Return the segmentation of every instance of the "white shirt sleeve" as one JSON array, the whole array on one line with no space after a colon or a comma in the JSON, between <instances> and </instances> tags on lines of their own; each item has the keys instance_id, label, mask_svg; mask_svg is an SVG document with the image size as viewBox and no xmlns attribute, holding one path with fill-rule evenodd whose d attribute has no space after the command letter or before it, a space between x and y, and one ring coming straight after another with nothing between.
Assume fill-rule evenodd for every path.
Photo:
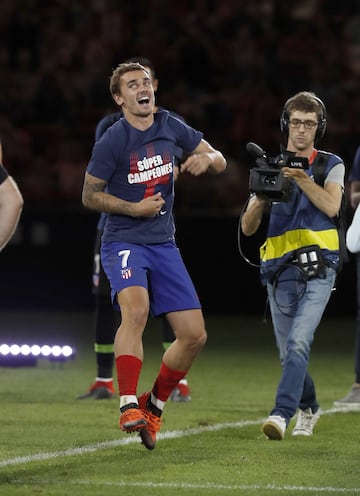
<instances>
[{"instance_id":1,"label":"white shirt sleeve","mask_svg":"<svg viewBox=\"0 0 360 496\"><path fill-rule=\"evenodd\" d=\"M352 253L356 253L360 252L360 203L355 211L352 221L346 233L346 243L348 250Z\"/></svg>"}]
</instances>

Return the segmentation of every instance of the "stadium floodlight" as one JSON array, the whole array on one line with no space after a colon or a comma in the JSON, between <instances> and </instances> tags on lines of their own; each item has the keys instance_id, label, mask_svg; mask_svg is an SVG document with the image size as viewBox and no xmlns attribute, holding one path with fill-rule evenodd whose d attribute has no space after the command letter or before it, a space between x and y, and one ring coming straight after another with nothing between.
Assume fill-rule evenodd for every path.
<instances>
[{"instance_id":1,"label":"stadium floodlight","mask_svg":"<svg viewBox=\"0 0 360 496\"><path fill-rule=\"evenodd\" d=\"M63 362L75 358L76 354L76 349L68 345L38 344L32 344L0 343L0 366L12 367L29 366L36 366L38 359L47 359L52 362Z\"/></svg>"}]
</instances>

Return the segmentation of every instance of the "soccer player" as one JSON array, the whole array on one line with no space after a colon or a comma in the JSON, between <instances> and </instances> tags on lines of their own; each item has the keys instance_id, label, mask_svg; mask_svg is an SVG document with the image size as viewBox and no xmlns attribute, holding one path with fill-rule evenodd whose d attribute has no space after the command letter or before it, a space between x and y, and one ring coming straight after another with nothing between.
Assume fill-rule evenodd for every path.
<instances>
[{"instance_id":1,"label":"soccer player","mask_svg":"<svg viewBox=\"0 0 360 496\"><path fill-rule=\"evenodd\" d=\"M181 168L181 173L198 176L207 172L218 174L226 169L226 158L207 142L201 133L164 110L154 113L155 95L150 72L138 63L119 64L110 78L110 91L115 101L122 109L125 116L109 128L100 140L95 143L85 174L82 197L83 206L107 214L101 249L101 259L104 270L110 282L114 305L121 313L121 323L115 334L114 349L120 401L120 428L126 432L138 431L145 448L154 449L164 407L173 389L186 375L206 342L207 336L201 305L176 243L173 216L174 188L174 160L176 148L184 149L188 155ZM150 313L154 316L166 315L176 336L175 340L164 353L159 371L150 391L138 396L137 388L144 357L142 336Z\"/></svg>"},{"instance_id":2,"label":"soccer player","mask_svg":"<svg viewBox=\"0 0 360 496\"><path fill-rule=\"evenodd\" d=\"M101 239L106 219L106 214L102 213L97 224L94 252L92 286L95 302L95 341L94 346L97 369L95 380L85 394L80 395L77 399L112 399L115 395L115 389L113 383L114 348L114 335L119 323L119 314L114 309L111 303L109 282L105 274L100 261L100 251ZM95 135L95 141L98 141L109 127L123 117L123 112L120 110L103 117L96 126ZM187 378L182 378L172 392L170 397L173 402L187 402L191 400L190 389ZM154 92L157 91L159 82L156 76L154 67L151 61L145 57L133 57L125 61L141 63L151 74ZM162 316L161 322L163 340L162 345L165 351L176 338L167 319ZM178 177L180 164L184 158L182 149L177 149L175 155L174 180ZM154 113L163 108L156 105L154 105ZM169 112L173 115L183 120L177 113Z\"/></svg>"}]
</instances>

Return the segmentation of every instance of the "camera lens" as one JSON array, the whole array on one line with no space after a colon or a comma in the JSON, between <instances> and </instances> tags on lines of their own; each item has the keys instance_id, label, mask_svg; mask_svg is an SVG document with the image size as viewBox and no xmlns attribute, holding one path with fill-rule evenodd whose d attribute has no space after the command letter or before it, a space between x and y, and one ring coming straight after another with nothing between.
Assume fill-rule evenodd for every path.
<instances>
[{"instance_id":1,"label":"camera lens","mask_svg":"<svg viewBox=\"0 0 360 496\"><path fill-rule=\"evenodd\" d=\"M268 176L264 176L264 184L269 185L276 185L277 179L276 181L276 176L272 175L266 175Z\"/></svg>"}]
</instances>

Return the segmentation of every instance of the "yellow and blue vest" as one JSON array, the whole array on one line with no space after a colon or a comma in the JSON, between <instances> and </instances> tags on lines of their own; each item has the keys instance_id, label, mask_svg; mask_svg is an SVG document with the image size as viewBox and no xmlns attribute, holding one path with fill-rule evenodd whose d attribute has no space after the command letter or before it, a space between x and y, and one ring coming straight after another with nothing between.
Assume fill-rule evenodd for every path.
<instances>
[{"instance_id":1,"label":"yellow and blue vest","mask_svg":"<svg viewBox=\"0 0 360 496\"><path fill-rule=\"evenodd\" d=\"M263 285L273 279L277 272L293 259L296 250L312 245L318 245L326 262L336 270L339 262L339 237L335 219L329 217L315 206L293 181L293 190L288 202L272 202L266 240L260 248L260 274ZM325 170L325 178L333 166L343 162L336 154L328 154L328 159ZM306 172L310 177L314 178L313 172L318 156L317 152Z\"/></svg>"}]
</instances>

